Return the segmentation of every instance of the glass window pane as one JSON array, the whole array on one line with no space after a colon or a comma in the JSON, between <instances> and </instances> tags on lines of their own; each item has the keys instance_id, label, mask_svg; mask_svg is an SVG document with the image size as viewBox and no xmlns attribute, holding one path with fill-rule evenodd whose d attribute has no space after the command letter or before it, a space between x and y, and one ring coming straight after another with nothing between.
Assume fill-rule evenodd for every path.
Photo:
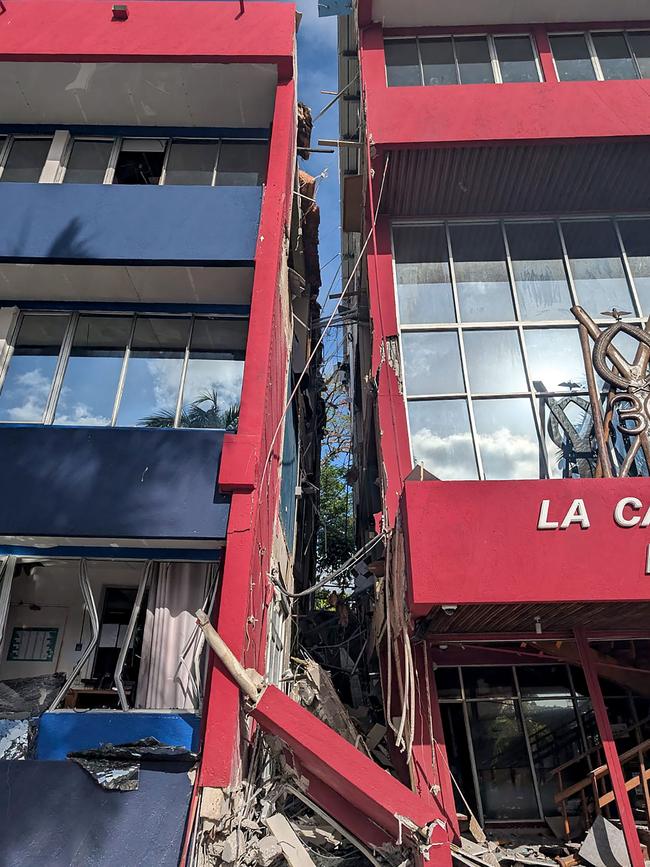
<instances>
[{"instance_id":1,"label":"glass window pane","mask_svg":"<svg viewBox=\"0 0 650 867\"><path fill-rule=\"evenodd\" d=\"M582 352L577 329L573 328L525 329L525 339L529 368L534 387L539 392L547 391L552 392L570 390L576 388L586 389L586 379Z\"/></svg>"},{"instance_id":2,"label":"glass window pane","mask_svg":"<svg viewBox=\"0 0 650 867\"><path fill-rule=\"evenodd\" d=\"M535 60L531 40L528 36L499 36L494 40L502 78L503 82L535 82L540 80Z\"/></svg>"},{"instance_id":3,"label":"glass window pane","mask_svg":"<svg viewBox=\"0 0 650 867\"><path fill-rule=\"evenodd\" d=\"M46 408L62 342L69 320L69 316L30 314L23 317L15 343L13 352L0 394L0 420L19 423L26 422L41 422Z\"/></svg>"},{"instance_id":4,"label":"glass window pane","mask_svg":"<svg viewBox=\"0 0 650 867\"><path fill-rule=\"evenodd\" d=\"M260 186L265 182L268 153L268 144L264 142L257 143L247 142L222 142L218 159L216 182L216 186Z\"/></svg>"},{"instance_id":5,"label":"glass window pane","mask_svg":"<svg viewBox=\"0 0 650 867\"><path fill-rule=\"evenodd\" d=\"M630 55L624 35L620 33L599 33L593 32L592 37L603 75L604 79L633 79L638 77L633 60Z\"/></svg>"},{"instance_id":6,"label":"glass window pane","mask_svg":"<svg viewBox=\"0 0 650 867\"><path fill-rule=\"evenodd\" d=\"M574 393L569 397L539 396L538 402L541 424L544 434L548 460L548 472L550 478L588 478L594 476L597 463L596 443L593 431L593 417L589 398L586 394L578 395Z\"/></svg>"},{"instance_id":7,"label":"glass window pane","mask_svg":"<svg viewBox=\"0 0 650 867\"><path fill-rule=\"evenodd\" d=\"M556 226L550 223L513 223L507 225L506 229L521 316L524 320L537 319L551 320L572 318L570 311L572 303L565 271L560 240Z\"/></svg>"},{"instance_id":8,"label":"glass window pane","mask_svg":"<svg viewBox=\"0 0 650 867\"><path fill-rule=\"evenodd\" d=\"M57 404L54 422L58 424L99 426L110 424L124 355L131 329L132 317L98 316L81 316L76 327L73 342Z\"/></svg>"},{"instance_id":9,"label":"glass window pane","mask_svg":"<svg viewBox=\"0 0 650 867\"><path fill-rule=\"evenodd\" d=\"M562 35L550 36L550 41L559 79L561 81L595 80L596 76L585 37L582 33L573 35Z\"/></svg>"},{"instance_id":10,"label":"glass window pane","mask_svg":"<svg viewBox=\"0 0 650 867\"><path fill-rule=\"evenodd\" d=\"M458 224L450 227L452 250L459 302L461 321L507 321L515 318L505 256L505 252L500 227L495 224L473 225Z\"/></svg>"},{"instance_id":11,"label":"glass window pane","mask_svg":"<svg viewBox=\"0 0 650 867\"><path fill-rule=\"evenodd\" d=\"M173 427L186 346L189 338L190 320L180 318L138 317L126 373L125 384L116 423L121 426Z\"/></svg>"},{"instance_id":12,"label":"glass window pane","mask_svg":"<svg viewBox=\"0 0 650 867\"><path fill-rule=\"evenodd\" d=\"M454 41L460 76L461 84L493 83L494 78L487 38L483 37L455 37Z\"/></svg>"},{"instance_id":13,"label":"glass window pane","mask_svg":"<svg viewBox=\"0 0 650 867\"><path fill-rule=\"evenodd\" d=\"M439 667L435 669L435 682L437 694L440 699L449 698L461 698L459 671L457 667Z\"/></svg>"},{"instance_id":14,"label":"glass window pane","mask_svg":"<svg viewBox=\"0 0 650 867\"><path fill-rule=\"evenodd\" d=\"M473 699L483 697L510 697L515 695L515 688L512 670L512 666L491 666L489 667L463 667L462 672L466 698Z\"/></svg>"},{"instance_id":15,"label":"glass window pane","mask_svg":"<svg viewBox=\"0 0 650 867\"><path fill-rule=\"evenodd\" d=\"M565 665L533 665L531 666L517 666L516 670L521 696L525 698L550 698L556 696L570 696L571 693L567 669Z\"/></svg>"},{"instance_id":16,"label":"glass window pane","mask_svg":"<svg viewBox=\"0 0 650 867\"><path fill-rule=\"evenodd\" d=\"M554 797L557 791L557 777L552 773L553 769L570 761L583 752L583 741L574 706L570 698L553 698L552 700L538 701L526 700L522 702L522 712L528 734L531 751L539 785L544 815L554 816L559 814L559 807L555 804ZM585 762L570 765L563 773L562 782L564 787L568 787L586 775L588 769Z\"/></svg>"},{"instance_id":17,"label":"glass window pane","mask_svg":"<svg viewBox=\"0 0 650 867\"><path fill-rule=\"evenodd\" d=\"M393 231L398 302L400 321L407 324L456 322L455 316L445 229L441 226L396 226Z\"/></svg>"},{"instance_id":18,"label":"glass window pane","mask_svg":"<svg viewBox=\"0 0 650 867\"><path fill-rule=\"evenodd\" d=\"M639 69L642 78L650 78L650 30L643 32L629 32L628 36L631 47L636 59Z\"/></svg>"},{"instance_id":19,"label":"glass window pane","mask_svg":"<svg viewBox=\"0 0 650 867\"><path fill-rule=\"evenodd\" d=\"M416 39L394 40L386 40L384 44L388 86L405 86L422 85L422 79Z\"/></svg>"},{"instance_id":20,"label":"glass window pane","mask_svg":"<svg viewBox=\"0 0 650 867\"><path fill-rule=\"evenodd\" d=\"M243 356L245 349L247 322L228 322L204 319L195 322L183 395L183 408L180 427L205 428L222 428L236 431L238 419L244 364Z\"/></svg>"},{"instance_id":21,"label":"glass window pane","mask_svg":"<svg viewBox=\"0 0 650 867\"><path fill-rule=\"evenodd\" d=\"M515 330L481 331L466 331L463 336L465 348L470 388L473 394L488 393L501 394L528 391L518 334Z\"/></svg>"},{"instance_id":22,"label":"glass window pane","mask_svg":"<svg viewBox=\"0 0 650 867\"><path fill-rule=\"evenodd\" d=\"M634 312L620 251L618 240L612 223L603 221L563 222L562 227L577 295L579 303L594 317L615 307L623 311Z\"/></svg>"},{"instance_id":23,"label":"glass window pane","mask_svg":"<svg viewBox=\"0 0 650 867\"><path fill-rule=\"evenodd\" d=\"M407 332L402 334L402 343L404 355L404 370L406 391L409 396L465 392L462 374L458 336L456 332Z\"/></svg>"},{"instance_id":24,"label":"glass window pane","mask_svg":"<svg viewBox=\"0 0 650 867\"><path fill-rule=\"evenodd\" d=\"M172 143L166 169L164 183L168 185L212 185L218 150L218 142L206 142L202 141L180 142L176 141Z\"/></svg>"},{"instance_id":25,"label":"glass window pane","mask_svg":"<svg viewBox=\"0 0 650 867\"><path fill-rule=\"evenodd\" d=\"M75 140L70 153L63 179L63 183L88 183L99 184L103 183L113 145L110 141L91 141Z\"/></svg>"},{"instance_id":26,"label":"glass window pane","mask_svg":"<svg viewBox=\"0 0 650 867\"><path fill-rule=\"evenodd\" d=\"M458 80L453 47L451 38L430 40L420 40L420 49L425 85L442 85L457 84Z\"/></svg>"},{"instance_id":27,"label":"glass window pane","mask_svg":"<svg viewBox=\"0 0 650 867\"><path fill-rule=\"evenodd\" d=\"M465 400L438 400L434 401L408 401L408 407L411 442L415 462L421 462L427 470L443 480L474 479L478 477L470 429L468 408Z\"/></svg>"},{"instance_id":28,"label":"glass window pane","mask_svg":"<svg viewBox=\"0 0 650 867\"><path fill-rule=\"evenodd\" d=\"M538 809L522 724L517 706L514 701L480 701L467 703L484 818L488 821L538 819Z\"/></svg>"},{"instance_id":29,"label":"glass window pane","mask_svg":"<svg viewBox=\"0 0 650 867\"><path fill-rule=\"evenodd\" d=\"M643 312L646 315L650 314L650 219L642 220L627 220L619 221L619 226L630 267Z\"/></svg>"},{"instance_id":30,"label":"glass window pane","mask_svg":"<svg viewBox=\"0 0 650 867\"><path fill-rule=\"evenodd\" d=\"M16 139L11 146L0 181L11 182L34 183L38 182L51 144L51 139Z\"/></svg>"},{"instance_id":31,"label":"glass window pane","mask_svg":"<svg viewBox=\"0 0 650 867\"><path fill-rule=\"evenodd\" d=\"M474 400L473 405L479 447L486 479L519 479L540 477L540 450L530 401L526 398L508 399Z\"/></svg>"}]
</instances>

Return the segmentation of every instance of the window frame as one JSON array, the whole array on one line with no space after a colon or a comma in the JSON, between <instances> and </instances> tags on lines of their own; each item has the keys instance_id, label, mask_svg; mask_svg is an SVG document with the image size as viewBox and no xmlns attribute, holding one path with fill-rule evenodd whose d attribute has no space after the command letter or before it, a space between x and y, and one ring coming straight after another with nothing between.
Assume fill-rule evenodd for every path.
<instances>
[{"instance_id":1,"label":"window frame","mask_svg":"<svg viewBox=\"0 0 650 867\"><path fill-rule=\"evenodd\" d=\"M650 33L650 27L619 28L609 27L595 28L587 30L549 30L547 34L551 51L550 52L557 81L562 84L585 83L575 79L568 79L563 81L560 77L552 44L552 38L556 36L584 36L596 81L608 81L617 79L609 79L604 76L593 38L594 35L622 35L624 39L636 73L636 78L618 79L624 81L649 80L641 75L639 64L636 55L633 50L629 37L630 33Z\"/></svg>"},{"instance_id":2,"label":"window frame","mask_svg":"<svg viewBox=\"0 0 650 867\"><path fill-rule=\"evenodd\" d=\"M476 86L462 82L456 47L456 38L486 38L494 82L485 82L485 84L532 84L545 82L536 41L533 33L528 31L506 32L498 31L490 32L486 31L473 33L444 33L432 35L398 36L385 36L383 42L412 40L416 46L420 72L420 83L416 85L398 85L411 87L466 86ZM501 37L511 37L528 38L538 78L537 82L504 82L502 76L495 40ZM424 66L420 46L421 42L433 42L451 39L457 81L453 84L445 85L429 85L424 82ZM388 83L388 67L384 51L384 63L387 88L395 86Z\"/></svg>"},{"instance_id":3,"label":"window frame","mask_svg":"<svg viewBox=\"0 0 650 867\"><path fill-rule=\"evenodd\" d=\"M17 133L4 133L3 136L5 140L0 147L0 182L2 182L2 177L12 148L15 141L30 140L50 140L50 146L46 158L41 169L39 180L34 183L39 183L49 157L49 153L52 148L54 137L54 133L49 134L45 133L41 134Z\"/></svg>"},{"instance_id":4,"label":"window frame","mask_svg":"<svg viewBox=\"0 0 650 867\"><path fill-rule=\"evenodd\" d=\"M13 358L17 338L24 318L33 315L64 316L69 319L62 339L44 413L39 421L25 421L17 422L0 418L0 428L21 425L54 427L58 428L75 427L96 427L88 425L60 424L55 423L56 408L61 396L64 379L70 357L77 325L82 316L112 316L131 320L128 340L125 346L114 398L110 424L95 426L102 429L138 427L130 425L118 425L117 420L123 395L134 336L138 319L167 318L174 317L191 321L185 346L176 402L174 422L168 429L194 430L181 426L184 391L189 363L191 359L191 345L195 322L201 320L250 323L250 317L241 315L184 313L180 314L142 312L138 311L127 312L99 309L86 310L68 309L20 309L6 339L7 350L0 364L0 395ZM245 362L246 348L244 348L241 359L235 359Z\"/></svg>"},{"instance_id":5,"label":"window frame","mask_svg":"<svg viewBox=\"0 0 650 867\"><path fill-rule=\"evenodd\" d=\"M69 134L57 173L55 183L64 183L65 176L67 171L69 160L76 142L99 142L110 143L111 147L107 164L101 185L113 182L111 174L111 181L107 181L110 172L114 173L115 164L117 158L116 147L117 138L110 136L75 135Z\"/></svg>"},{"instance_id":6,"label":"window frame","mask_svg":"<svg viewBox=\"0 0 650 867\"><path fill-rule=\"evenodd\" d=\"M555 226L560 245L563 268L572 305L580 305L561 224L571 222L606 222L613 226L628 288L635 310L625 321L631 324L643 325L650 312L644 313L619 226L619 221L649 220L649 212L590 215L563 214L439 219L431 218L396 218L391 221L391 248L395 312L398 328L398 340L402 377L405 381L403 334L416 332L454 332L458 338L461 375L465 388L463 392L417 395L409 395L406 383L402 390L411 463L415 466L409 407L410 402L458 401L467 408L474 460L477 470L477 480L483 481L487 478L479 446L479 436L474 410L474 401L501 400L525 398L531 406L540 460L540 478L551 479L547 439L540 415L540 396L563 398L569 395L588 398L588 389L536 391L528 355L525 333L529 330L563 329L577 331L577 323L572 319L522 319L506 226L515 223L546 223ZM397 277L393 227L428 226L444 227L455 318L455 322L402 323L399 311L399 283ZM452 225L476 225L481 224L499 225L503 244L511 297L515 318L507 321L485 321L465 322L460 315L460 307L450 230ZM471 387L464 340L464 332L515 330L528 389L524 392L474 392ZM597 315L594 319L599 326L611 325L613 320Z\"/></svg>"}]
</instances>

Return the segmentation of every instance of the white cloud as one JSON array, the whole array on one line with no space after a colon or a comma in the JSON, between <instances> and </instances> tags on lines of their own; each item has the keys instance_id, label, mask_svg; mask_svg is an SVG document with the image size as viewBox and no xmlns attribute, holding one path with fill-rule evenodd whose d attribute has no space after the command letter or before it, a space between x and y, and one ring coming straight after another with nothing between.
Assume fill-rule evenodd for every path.
<instances>
[{"instance_id":1,"label":"white cloud","mask_svg":"<svg viewBox=\"0 0 650 867\"><path fill-rule=\"evenodd\" d=\"M45 376L39 368L35 368L19 375L4 387L8 390L5 399L20 401L17 405L6 407L6 416L10 421L21 422L31 422L40 420L42 416L49 394L51 379Z\"/></svg>"},{"instance_id":2,"label":"white cloud","mask_svg":"<svg viewBox=\"0 0 650 867\"><path fill-rule=\"evenodd\" d=\"M537 442L511 431L504 427L497 430L490 434L479 434L478 439L482 460L488 477L494 479L525 478L537 478L539 474L539 451ZM472 447L471 433L467 432L441 437L427 428L421 428L412 435L413 450L416 460L421 461L428 470L440 478L446 480L460 480L476 477Z\"/></svg>"}]
</instances>

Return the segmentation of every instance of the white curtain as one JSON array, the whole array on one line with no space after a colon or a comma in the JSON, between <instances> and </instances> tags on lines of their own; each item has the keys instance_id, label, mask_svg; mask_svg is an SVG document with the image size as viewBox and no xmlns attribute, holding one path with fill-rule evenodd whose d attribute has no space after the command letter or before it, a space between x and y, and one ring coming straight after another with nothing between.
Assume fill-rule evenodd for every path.
<instances>
[{"instance_id":1,"label":"white curtain","mask_svg":"<svg viewBox=\"0 0 650 867\"><path fill-rule=\"evenodd\" d=\"M200 705L199 667L198 660L203 648L203 634L196 626L195 610L205 605L214 581L215 569L211 564L189 563L160 563L154 572L149 591L135 707L192 710Z\"/></svg>"}]
</instances>

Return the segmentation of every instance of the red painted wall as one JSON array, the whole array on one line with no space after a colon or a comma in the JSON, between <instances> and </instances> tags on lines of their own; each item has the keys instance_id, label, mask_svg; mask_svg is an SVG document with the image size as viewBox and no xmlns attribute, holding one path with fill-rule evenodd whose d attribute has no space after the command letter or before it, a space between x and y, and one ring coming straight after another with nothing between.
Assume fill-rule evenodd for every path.
<instances>
[{"instance_id":1,"label":"red painted wall","mask_svg":"<svg viewBox=\"0 0 650 867\"><path fill-rule=\"evenodd\" d=\"M165 60L251 63L262 62L278 64L280 78L292 76L295 29L295 6L291 3L270 2L264 3L246 2L243 15L239 2L216 2L127 0L129 16L127 21L112 21L111 0L5 0L6 11L0 15L0 60Z\"/></svg>"},{"instance_id":2,"label":"red painted wall","mask_svg":"<svg viewBox=\"0 0 650 867\"><path fill-rule=\"evenodd\" d=\"M412 614L423 617L433 605L475 603L528 603L650 600L650 576L646 574L647 551L650 540L650 527L619 527L613 518L616 503L624 497L637 497L645 505L640 509L625 508L624 517L640 516L641 520L650 506L650 478L523 481L406 482L403 497L404 522L408 547ZM560 523L575 499L583 499L590 524L588 530L574 523L564 529L537 529L542 500L550 500L548 519Z\"/></svg>"},{"instance_id":3,"label":"red painted wall","mask_svg":"<svg viewBox=\"0 0 650 867\"><path fill-rule=\"evenodd\" d=\"M360 53L367 111L367 130L376 146L415 147L429 145L474 144L510 141L527 142L608 137L633 137L650 135L650 80L574 82L557 82L548 53L548 46L539 38L540 55L547 81L538 83L396 87L387 87L382 26L372 25L361 32Z\"/></svg>"},{"instance_id":4,"label":"red painted wall","mask_svg":"<svg viewBox=\"0 0 650 867\"><path fill-rule=\"evenodd\" d=\"M236 656L247 666L265 671L266 625L270 587L267 576L279 505L279 465L282 449L282 435L271 441L286 401L288 350L281 298L280 275L284 259L283 246L290 219L296 151L296 94L293 80L278 86L271 139L268 170L259 230L238 433L225 438L219 482L232 493L220 598L214 625ZM240 744L240 695L237 686L216 664L212 671L205 722L205 736L200 781L203 786L228 786L237 772ZM263 465L269 451L272 456L265 474Z\"/></svg>"}]
</instances>

